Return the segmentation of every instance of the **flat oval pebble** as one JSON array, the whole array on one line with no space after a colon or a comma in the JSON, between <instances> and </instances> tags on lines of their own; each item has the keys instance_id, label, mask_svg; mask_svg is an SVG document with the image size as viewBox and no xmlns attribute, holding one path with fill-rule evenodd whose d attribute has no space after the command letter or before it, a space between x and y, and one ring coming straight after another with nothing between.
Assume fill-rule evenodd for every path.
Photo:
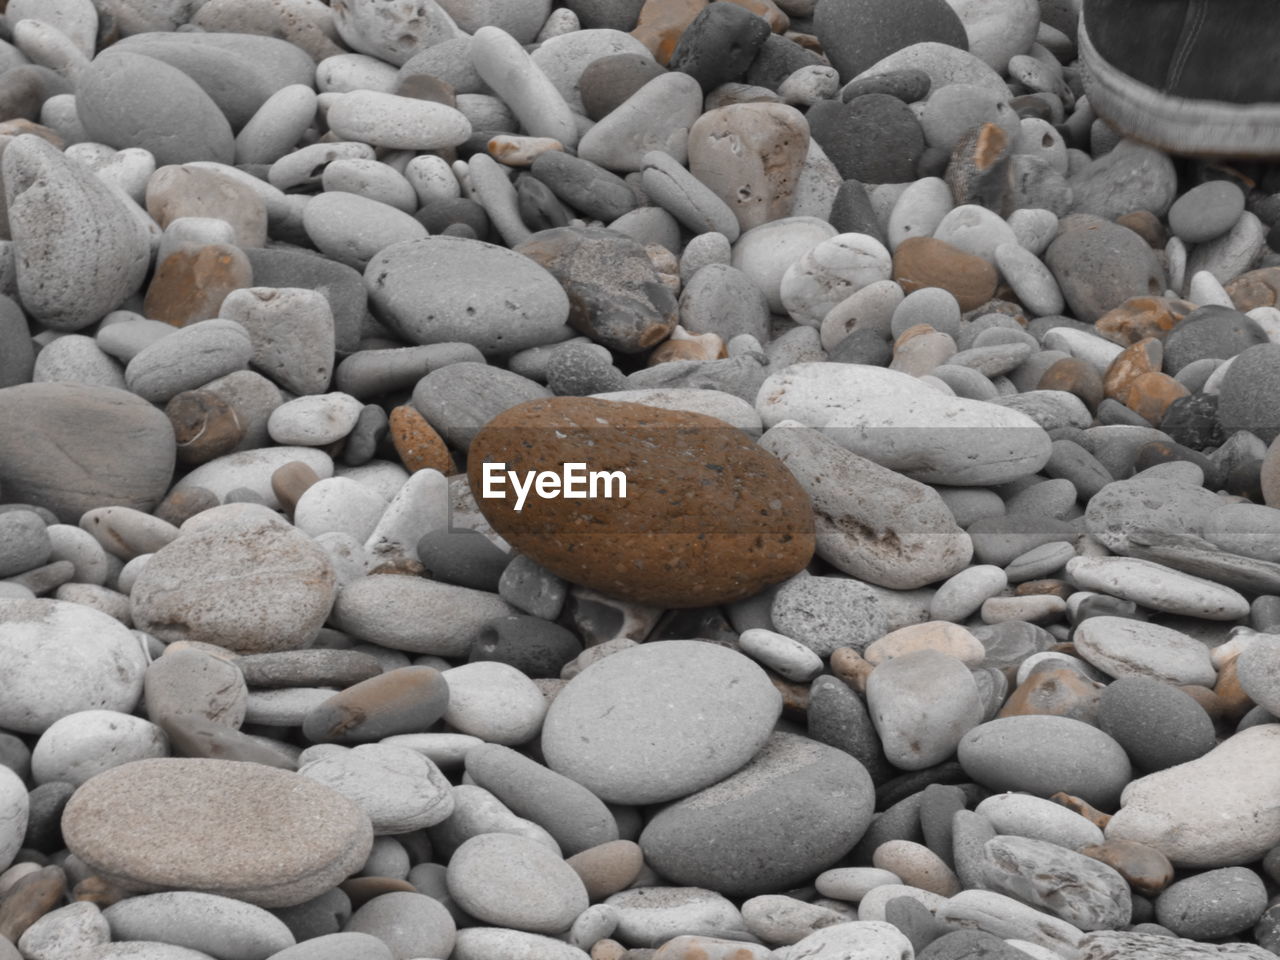
<instances>
[{"instance_id":1,"label":"flat oval pebble","mask_svg":"<svg viewBox=\"0 0 1280 960\"><path fill-rule=\"evenodd\" d=\"M673 882L714 889L731 896L747 896L767 890L782 889L829 866L858 841L869 823L872 803L869 776L858 762L839 750L791 734L775 733L749 764L719 783L668 806L647 823L638 840L647 862Z\"/></svg>"},{"instance_id":2,"label":"flat oval pebble","mask_svg":"<svg viewBox=\"0 0 1280 960\"><path fill-rule=\"evenodd\" d=\"M1156 610L1214 620L1235 620L1248 615L1248 602L1237 590L1149 561L1132 558L1108 557L1075 557L1066 564L1067 575L1081 588L1097 590L1137 602Z\"/></svg>"},{"instance_id":3,"label":"flat oval pebble","mask_svg":"<svg viewBox=\"0 0 1280 960\"><path fill-rule=\"evenodd\" d=\"M570 303L561 285L545 270L532 261L497 246L470 239L441 236L391 245L371 259L364 273L371 300L412 343L471 342L487 354L505 354L561 339L558 335L569 316ZM487 280L494 276L507 277L521 292L515 300Z\"/></svg>"},{"instance_id":4,"label":"flat oval pebble","mask_svg":"<svg viewBox=\"0 0 1280 960\"><path fill-rule=\"evenodd\" d=\"M406 747L377 743L349 748L328 744L311 747L299 757L298 774L346 797L367 816L376 835L406 833L439 823L452 813L453 799L443 774L428 758Z\"/></svg>"},{"instance_id":5,"label":"flat oval pebble","mask_svg":"<svg viewBox=\"0 0 1280 960\"><path fill-rule=\"evenodd\" d=\"M1118 872L1101 862L1046 841L1022 837L998 836L985 844L983 870L989 888L1042 908L1083 930L1118 928L1130 922L1132 906L1128 884Z\"/></svg>"},{"instance_id":6,"label":"flat oval pebble","mask_svg":"<svg viewBox=\"0 0 1280 960\"><path fill-rule=\"evenodd\" d=\"M586 890L578 876L566 863L541 844L523 837L494 833L471 838L454 852L448 867L448 888L451 896L471 915L483 921L532 933L553 934L563 932L588 905Z\"/></svg>"},{"instance_id":7,"label":"flat oval pebble","mask_svg":"<svg viewBox=\"0 0 1280 960\"><path fill-rule=\"evenodd\" d=\"M106 908L103 913L115 938L126 940L149 940L169 943L240 960L263 960L281 950L294 945L294 937L283 922L261 907L223 896L189 891L175 891L131 897Z\"/></svg>"},{"instance_id":8,"label":"flat oval pebble","mask_svg":"<svg viewBox=\"0 0 1280 960\"><path fill-rule=\"evenodd\" d=\"M589 471L620 472L627 485L627 499L595 499L588 513L568 500L535 496L517 506L510 482L497 487L500 497L481 497L477 503L494 529L516 548L564 579L633 601L662 606L698 606L742 598L791 575L808 561L814 543L807 496L784 466L724 422L702 415L592 399L560 398L523 404L492 419L471 444L468 475L473 491L486 491L485 464L502 463L506 471L554 470L567 461L585 462ZM674 430L688 452L663 452ZM629 558L620 562L615 549L619 537L628 543ZM631 536L641 530L653 535L637 541ZM743 533L736 518L751 526Z\"/></svg>"},{"instance_id":9,"label":"flat oval pebble","mask_svg":"<svg viewBox=\"0 0 1280 960\"><path fill-rule=\"evenodd\" d=\"M270 907L294 905L319 895L359 867L370 852L372 833L368 818L343 796L297 775L261 765L197 759L149 759L116 767L90 780L73 795L63 816L62 827L69 849L100 874L130 889L150 890L171 888L212 893ZM198 836L187 829L192 822L202 824ZM134 841L139 834L150 838L143 848Z\"/></svg>"},{"instance_id":10,"label":"flat oval pebble","mask_svg":"<svg viewBox=\"0 0 1280 960\"><path fill-rule=\"evenodd\" d=\"M550 768L579 782L606 801L617 803L653 803L688 795L738 770L762 747L781 708L781 698L761 669L741 654L696 641L664 641L634 647L598 661L569 682L553 702L544 721L541 746ZM655 696L682 708L656 715L648 707ZM691 766L686 758L696 754L702 761Z\"/></svg>"},{"instance_id":11,"label":"flat oval pebble","mask_svg":"<svg viewBox=\"0 0 1280 960\"><path fill-rule=\"evenodd\" d=\"M958 746L958 758L962 767L979 782L995 790L1021 790L1044 798L1060 791L1078 796L1099 807L1115 807L1131 775L1130 762L1119 744L1100 730L1080 721L1058 716L1030 715L999 718L979 725L964 735Z\"/></svg>"}]
</instances>

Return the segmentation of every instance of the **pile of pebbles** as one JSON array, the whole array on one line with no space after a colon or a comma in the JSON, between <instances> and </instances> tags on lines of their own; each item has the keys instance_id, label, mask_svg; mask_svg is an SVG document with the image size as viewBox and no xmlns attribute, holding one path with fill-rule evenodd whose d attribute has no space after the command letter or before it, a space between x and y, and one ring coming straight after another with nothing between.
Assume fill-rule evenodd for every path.
<instances>
[{"instance_id":1,"label":"pile of pebbles","mask_svg":"<svg viewBox=\"0 0 1280 960\"><path fill-rule=\"evenodd\" d=\"M1280 953L1280 181L1274 169L1180 160L1122 137L1091 111L1076 54L1076 3L1040 0L7 0L0 31L0 960L1260 960ZM575 460L627 475L627 498L481 497L486 463L546 471Z\"/></svg>"}]
</instances>

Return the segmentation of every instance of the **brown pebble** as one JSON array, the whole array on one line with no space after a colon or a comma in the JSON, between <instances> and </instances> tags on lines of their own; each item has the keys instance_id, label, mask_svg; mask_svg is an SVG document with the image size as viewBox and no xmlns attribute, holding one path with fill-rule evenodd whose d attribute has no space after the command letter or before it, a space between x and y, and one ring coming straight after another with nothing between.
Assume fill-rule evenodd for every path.
<instances>
[{"instance_id":1,"label":"brown pebble","mask_svg":"<svg viewBox=\"0 0 1280 960\"><path fill-rule=\"evenodd\" d=\"M1013 716L1044 715L1062 716L1093 724L1096 718L1102 687L1068 668L1036 671L1014 690L998 714L1000 718Z\"/></svg>"},{"instance_id":2,"label":"brown pebble","mask_svg":"<svg viewBox=\"0 0 1280 960\"><path fill-rule=\"evenodd\" d=\"M447 82L429 74L412 74L402 78L394 92L400 96L439 103L452 107L456 107L456 92L454 87Z\"/></svg>"},{"instance_id":3,"label":"brown pebble","mask_svg":"<svg viewBox=\"0 0 1280 960\"><path fill-rule=\"evenodd\" d=\"M1104 313L1094 324L1099 335L1115 343L1125 346L1148 337L1164 338L1187 314L1196 308L1190 301L1145 295L1130 298Z\"/></svg>"},{"instance_id":4,"label":"brown pebble","mask_svg":"<svg viewBox=\"0 0 1280 960\"><path fill-rule=\"evenodd\" d=\"M830 657L830 666L833 673L851 688L860 694L865 695L868 679L875 666L867 661L853 648L841 647L833 651Z\"/></svg>"},{"instance_id":5,"label":"brown pebble","mask_svg":"<svg viewBox=\"0 0 1280 960\"><path fill-rule=\"evenodd\" d=\"M1015 587L1015 595L1020 596L1051 595L1065 599L1076 590L1072 585L1064 581L1056 579L1041 579L1022 582Z\"/></svg>"},{"instance_id":6,"label":"brown pebble","mask_svg":"<svg viewBox=\"0 0 1280 960\"><path fill-rule=\"evenodd\" d=\"M782 696L783 707L786 711L803 714L807 712L809 704L809 685L791 682L780 676L766 670L770 681Z\"/></svg>"},{"instance_id":7,"label":"brown pebble","mask_svg":"<svg viewBox=\"0 0 1280 960\"><path fill-rule=\"evenodd\" d=\"M580 877L592 902L597 902L629 887L639 874L644 864L640 847L631 840L618 840L607 842L584 850L568 858L566 862Z\"/></svg>"},{"instance_id":8,"label":"brown pebble","mask_svg":"<svg viewBox=\"0 0 1280 960\"><path fill-rule=\"evenodd\" d=\"M202 487L189 487L172 490L153 512L156 517L179 527L189 518L219 505L220 501L216 494Z\"/></svg>"},{"instance_id":9,"label":"brown pebble","mask_svg":"<svg viewBox=\"0 0 1280 960\"><path fill-rule=\"evenodd\" d=\"M1216 724L1222 722L1225 718L1227 707L1223 700L1210 688L1199 685L1181 685L1180 689L1192 697L1205 711Z\"/></svg>"},{"instance_id":10,"label":"brown pebble","mask_svg":"<svg viewBox=\"0 0 1280 960\"><path fill-rule=\"evenodd\" d=\"M1125 405L1152 424L1157 425L1162 421L1170 406L1174 401L1190 395L1190 391L1181 383L1167 374L1156 371L1140 375L1132 383Z\"/></svg>"},{"instance_id":11,"label":"brown pebble","mask_svg":"<svg viewBox=\"0 0 1280 960\"><path fill-rule=\"evenodd\" d=\"M411 472L426 469L434 469L447 475L457 472L452 457L442 437L412 405L402 405L394 408L389 415L389 431L394 446L405 468Z\"/></svg>"},{"instance_id":12,"label":"brown pebble","mask_svg":"<svg viewBox=\"0 0 1280 960\"><path fill-rule=\"evenodd\" d=\"M1101 844L1083 847L1078 852L1108 865L1121 874L1137 893L1149 897L1154 897L1172 883L1174 878L1174 868L1168 858L1158 849L1135 841L1120 839L1110 839Z\"/></svg>"},{"instance_id":13,"label":"brown pebble","mask_svg":"<svg viewBox=\"0 0 1280 960\"><path fill-rule=\"evenodd\" d=\"M233 407L221 397L211 392L202 390L190 390L177 394L166 404L165 412L174 428L179 463L189 467L194 467L234 451L245 435L245 426Z\"/></svg>"},{"instance_id":14,"label":"brown pebble","mask_svg":"<svg viewBox=\"0 0 1280 960\"><path fill-rule=\"evenodd\" d=\"M904 240L893 253L893 277L907 294L928 287L941 287L954 295L962 311L974 309L992 298L997 287L997 274L994 266L985 260L932 237L916 236Z\"/></svg>"},{"instance_id":15,"label":"brown pebble","mask_svg":"<svg viewBox=\"0 0 1280 960\"><path fill-rule=\"evenodd\" d=\"M727 0L746 9L757 16L761 17L769 23L772 32L783 35L790 27L790 17L772 0Z\"/></svg>"},{"instance_id":16,"label":"brown pebble","mask_svg":"<svg viewBox=\"0 0 1280 960\"><path fill-rule=\"evenodd\" d=\"M63 150L66 144L62 137L53 129L24 118L15 118L0 123L0 136L9 137L15 137L26 134L38 136L58 149Z\"/></svg>"},{"instance_id":17,"label":"brown pebble","mask_svg":"<svg viewBox=\"0 0 1280 960\"><path fill-rule=\"evenodd\" d=\"M590 951L591 960L621 960L627 952L626 947L618 941L610 939L602 939L593 944Z\"/></svg>"},{"instance_id":18,"label":"brown pebble","mask_svg":"<svg viewBox=\"0 0 1280 960\"><path fill-rule=\"evenodd\" d=\"M1067 357L1057 361L1046 370L1037 385L1037 390L1057 390L1071 393L1078 397L1090 411L1096 411L1098 405L1104 397L1104 387L1102 377L1093 365L1077 358Z\"/></svg>"},{"instance_id":19,"label":"brown pebble","mask_svg":"<svg viewBox=\"0 0 1280 960\"><path fill-rule=\"evenodd\" d=\"M1148 337L1129 345L1112 361L1103 377L1103 389L1106 396L1121 403L1127 403L1129 393L1138 377L1161 369L1163 358L1163 347L1161 341L1153 337Z\"/></svg>"},{"instance_id":20,"label":"brown pebble","mask_svg":"<svg viewBox=\"0 0 1280 960\"><path fill-rule=\"evenodd\" d=\"M667 65L684 31L710 0L645 0L639 11L636 26L630 34L645 45L660 65Z\"/></svg>"},{"instance_id":21,"label":"brown pebble","mask_svg":"<svg viewBox=\"0 0 1280 960\"><path fill-rule=\"evenodd\" d=\"M67 878L62 868L57 866L45 866L37 872L29 874L17 881L0 902L0 937L16 943L24 932L42 916L61 905L67 886Z\"/></svg>"},{"instance_id":22,"label":"brown pebble","mask_svg":"<svg viewBox=\"0 0 1280 960\"><path fill-rule=\"evenodd\" d=\"M1280 267L1270 266L1249 271L1238 276L1225 285L1225 289L1237 310L1244 312L1259 306L1276 306L1280 299Z\"/></svg>"},{"instance_id":23,"label":"brown pebble","mask_svg":"<svg viewBox=\"0 0 1280 960\"><path fill-rule=\"evenodd\" d=\"M143 310L144 316L180 327L196 322L217 317L223 301L232 291L253 286L252 268L246 254L236 247L220 244L200 244L189 243L181 245L158 266L147 290Z\"/></svg>"},{"instance_id":24,"label":"brown pebble","mask_svg":"<svg viewBox=\"0 0 1280 960\"><path fill-rule=\"evenodd\" d=\"M271 478L272 490L286 513L292 515L299 499L309 488L321 479L312 468L302 461L290 461L274 471Z\"/></svg>"},{"instance_id":25,"label":"brown pebble","mask_svg":"<svg viewBox=\"0 0 1280 960\"><path fill-rule=\"evenodd\" d=\"M123 890L109 881L97 875L93 875L78 882L72 890L71 899L75 901L91 902L103 909L126 898L128 894Z\"/></svg>"},{"instance_id":26,"label":"brown pebble","mask_svg":"<svg viewBox=\"0 0 1280 960\"><path fill-rule=\"evenodd\" d=\"M1143 238L1153 249L1163 250L1168 240L1168 234L1161 220L1151 211L1143 209L1129 212L1116 218L1116 223L1133 231Z\"/></svg>"},{"instance_id":27,"label":"brown pebble","mask_svg":"<svg viewBox=\"0 0 1280 960\"><path fill-rule=\"evenodd\" d=\"M1063 792L1059 792L1052 795L1049 799L1071 810L1084 817L1100 829L1105 830L1111 819L1111 815L1100 811L1082 799Z\"/></svg>"},{"instance_id":28,"label":"brown pebble","mask_svg":"<svg viewBox=\"0 0 1280 960\"><path fill-rule=\"evenodd\" d=\"M353 911L379 895L394 892L402 892L419 893L419 890L406 880L389 877L352 877L340 884L339 888L349 897Z\"/></svg>"}]
</instances>

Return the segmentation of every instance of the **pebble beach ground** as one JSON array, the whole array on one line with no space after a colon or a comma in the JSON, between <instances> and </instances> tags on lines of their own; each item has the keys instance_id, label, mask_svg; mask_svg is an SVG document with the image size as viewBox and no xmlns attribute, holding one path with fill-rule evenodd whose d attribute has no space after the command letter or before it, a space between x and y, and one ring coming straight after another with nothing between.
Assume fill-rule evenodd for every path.
<instances>
[{"instance_id":1,"label":"pebble beach ground","mask_svg":"<svg viewBox=\"0 0 1280 960\"><path fill-rule=\"evenodd\" d=\"M1280 949L1280 171L1264 165L1179 159L1118 135L1084 97L1073 0L0 0L0 960L1266 960Z\"/></svg>"}]
</instances>

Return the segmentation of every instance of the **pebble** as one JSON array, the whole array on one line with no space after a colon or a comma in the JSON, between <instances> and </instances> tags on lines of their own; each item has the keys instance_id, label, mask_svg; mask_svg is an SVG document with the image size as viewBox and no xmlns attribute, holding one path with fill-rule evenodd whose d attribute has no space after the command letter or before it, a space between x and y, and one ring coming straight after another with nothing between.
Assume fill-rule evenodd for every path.
<instances>
[{"instance_id":1,"label":"pebble","mask_svg":"<svg viewBox=\"0 0 1280 960\"><path fill-rule=\"evenodd\" d=\"M1130 922L1132 906L1128 884L1117 871L1101 862L1046 841L1022 837L997 836L985 843L983 870L989 888L1041 908L1082 930L1115 929Z\"/></svg>"},{"instance_id":2,"label":"pebble","mask_svg":"<svg viewBox=\"0 0 1280 960\"><path fill-rule=\"evenodd\" d=\"M391 891L375 897L354 911L345 925L344 932L334 936L351 937L361 936L361 941L372 940L391 956L429 955L448 956L456 944L456 927L452 917L440 901L432 897L406 891ZM343 943L343 948L349 950L355 944Z\"/></svg>"},{"instance_id":3,"label":"pebble","mask_svg":"<svg viewBox=\"0 0 1280 960\"><path fill-rule=\"evenodd\" d=\"M1231 588L1145 560L1119 557L1077 557L1067 562L1066 573L1079 588L1097 590L1139 603L1156 610L1213 620L1235 620L1248 615L1249 603L1243 596Z\"/></svg>"},{"instance_id":4,"label":"pebble","mask_svg":"<svg viewBox=\"0 0 1280 960\"><path fill-rule=\"evenodd\" d=\"M785 889L836 862L866 829L873 805L871 781L862 766L840 750L795 735L775 733L751 762L721 782L670 805L647 823L638 840L646 862L675 883L714 889L735 896L749 896L765 890ZM799 821L807 824L802 832L784 828Z\"/></svg>"},{"instance_id":5,"label":"pebble","mask_svg":"<svg viewBox=\"0 0 1280 960\"><path fill-rule=\"evenodd\" d=\"M978 689L967 668L960 660L939 651L926 649L903 653L876 666L867 683L866 697L868 709L890 763L902 770L925 769L951 756L964 736L982 721L984 710ZM938 691L948 690L946 699L938 698Z\"/></svg>"},{"instance_id":6,"label":"pebble","mask_svg":"<svg viewBox=\"0 0 1280 960\"><path fill-rule=\"evenodd\" d=\"M781 697L758 666L740 654L696 641L666 641L635 647L602 659L571 680L552 703L543 725L542 748L550 769L578 781L609 803L650 803L683 797L738 770L762 747L781 708ZM653 715L645 706L649 698L639 693L646 688L683 708L666 715ZM730 679L738 689L732 692L732 710L716 707L719 690L728 696ZM704 761L693 768L684 759L694 753ZM687 690L685 697L673 698L676 689ZM682 731L677 739L666 731ZM582 730L592 734L584 742Z\"/></svg>"},{"instance_id":7,"label":"pebble","mask_svg":"<svg viewBox=\"0 0 1280 960\"><path fill-rule=\"evenodd\" d=\"M303 534L280 521L245 521L186 533L153 555L131 590L131 610L135 625L167 640L199 640L250 654L302 648L314 640L333 605L336 585L332 566L326 555Z\"/></svg>"},{"instance_id":8,"label":"pebble","mask_svg":"<svg viewBox=\"0 0 1280 960\"><path fill-rule=\"evenodd\" d=\"M1276 843L1280 824L1268 811L1264 796L1271 780L1267 758L1280 746L1280 727L1264 725L1240 731L1198 759L1136 779L1124 792L1123 805L1106 827L1107 840L1131 840L1147 844L1163 852L1175 866L1213 868L1251 862ZM1180 829L1186 823L1196 824L1196 830Z\"/></svg>"},{"instance_id":9,"label":"pebble","mask_svg":"<svg viewBox=\"0 0 1280 960\"><path fill-rule=\"evenodd\" d=\"M975 726L959 740L958 755L961 766L979 782L993 790L1020 790L1043 798L1062 791L1102 807L1114 807L1131 776L1130 762L1121 745L1098 729L1080 721L1058 716L1029 715L1004 717Z\"/></svg>"},{"instance_id":10,"label":"pebble","mask_svg":"<svg viewBox=\"0 0 1280 960\"><path fill-rule=\"evenodd\" d=\"M70 850L104 877L141 887L169 886L191 891L208 891L269 907L298 904L320 894L365 862L372 840L368 818L346 799L295 774L254 765L219 760L143 759L105 771L81 787L72 797L63 816L62 829ZM256 817L244 820L227 798L251 797L261 806ZM145 847L138 847L132 840L142 830L151 838ZM194 821L203 825L196 838L186 827ZM326 815L317 821L310 819L319 811Z\"/></svg>"},{"instance_id":11,"label":"pebble","mask_svg":"<svg viewBox=\"0 0 1280 960\"><path fill-rule=\"evenodd\" d=\"M453 811L453 798L443 774L427 757L406 747L392 744L372 743L349 748L331 744L323 744L308 748L299 757L298 774L324 786L348 799L366 815L376 835L406 833L439 823Z\"/></svg>"},{"instance_id":12,"label":"pebble","mask_svg":"<svg viewBox=\"0 0 1280 960\"><path fill-rule=\"evenodd\" d=\"M131 897L106 908L102 913L115 939L164 942L239 960L268 957L295 944L294 936L283 922L261 907L222 896L190 891L174 891Z\"/></svg>"},{"instance_id":13,"label":"pebble","mask_svg":"<svg viewBox=\"0 0 1280 960\"><path fill-rule=\"evenodd\" d=\"M473 917L495 925L531 933L556 934L566 931L578 915L588 907L587 892L581 880L569 865L540 843L510 834L495 833L473 837L461 845L450 859L447 879L450 896Z\"/></svg>"},{"instance_id":14,"label":"pebble","mask_svg":"<svg viewBox=\"0 0 1280 960\"><path fill-rule=\"evenodd\" d=\"M663 942L687 930L699 930L709 937L744 930L745 923L739 910L730 900L714 891L696 887L659 886L633 887L608 897L604 902L616 911L618 923L614 936L624 943L640 946Z\"/></svg>"},{"instance_id":15,"label":"pebble","mask_svg":"<svg viewBox=\"0 0 1280 960\"><path fill-rule=\"evenodd\" d=\"M1103 832L1090 821L1058 804L1029 794L1007 792L994 794L980 802L975 808L975 812L985 817L999 834L1030 838L1075 851L1104 842Z\"/></svg>"}]
</instances>

